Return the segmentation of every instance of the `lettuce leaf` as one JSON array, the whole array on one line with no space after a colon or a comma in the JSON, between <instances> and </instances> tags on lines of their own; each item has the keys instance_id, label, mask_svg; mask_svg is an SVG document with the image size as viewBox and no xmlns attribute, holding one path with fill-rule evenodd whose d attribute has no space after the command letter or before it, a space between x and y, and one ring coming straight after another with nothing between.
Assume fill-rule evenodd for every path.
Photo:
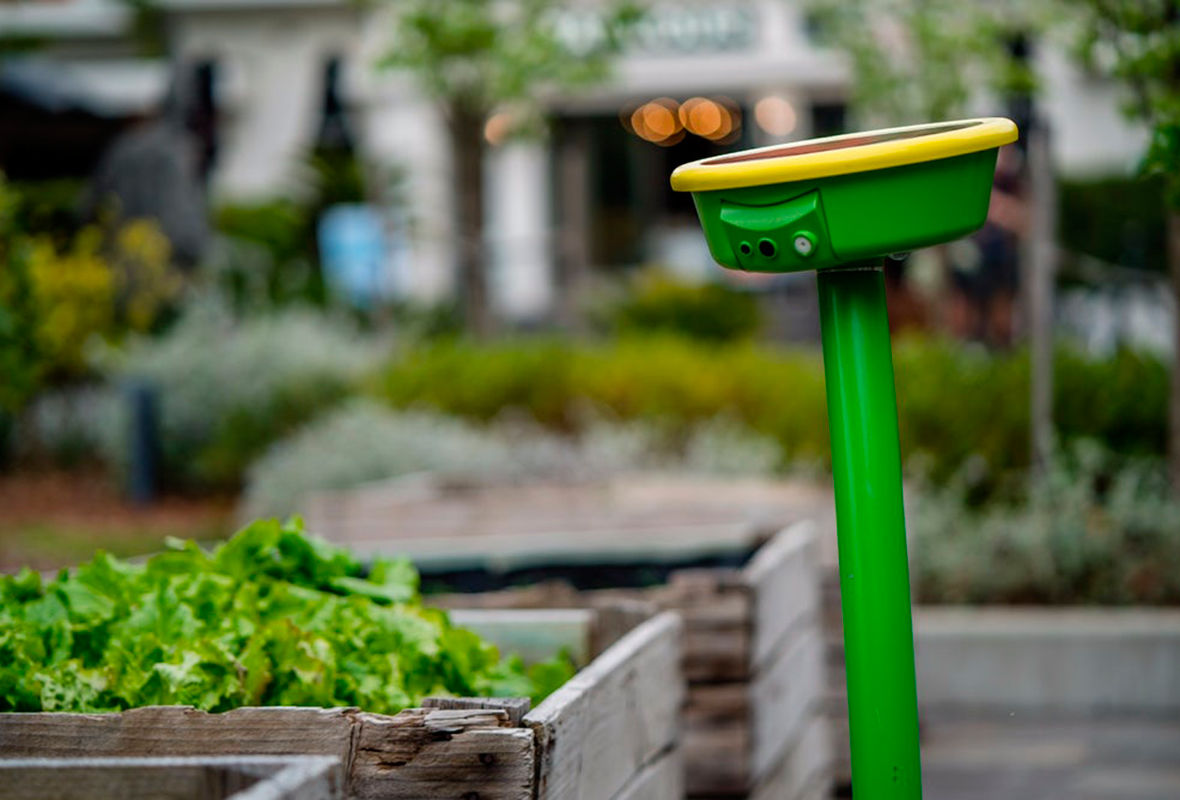
<instances>
[{"instance_id":1,"label":"lettuce leaf","mask_svg":"<svg viewBox=\"0 0 1180 800\"><path fill-rule=\"evenodd\" d=\"M169 549L140 564L129 564L102 553L86 564L48 580L30 570L0 577L0 711L117 711L138 706L184 704L215 712L246 705L355 706L377 713L392 713L417 704L425 695L528 695L536 702L570 678L575 670L566 654L528 668L516 658L502 658L496 648L470 632L453 626L445 612L422 606L416 570L405 560L378 560L367 568L347 551L306 534L300 521L261 520L248 526L210 553L191 542L170 541Z\"/></svg>"}]
</instances>

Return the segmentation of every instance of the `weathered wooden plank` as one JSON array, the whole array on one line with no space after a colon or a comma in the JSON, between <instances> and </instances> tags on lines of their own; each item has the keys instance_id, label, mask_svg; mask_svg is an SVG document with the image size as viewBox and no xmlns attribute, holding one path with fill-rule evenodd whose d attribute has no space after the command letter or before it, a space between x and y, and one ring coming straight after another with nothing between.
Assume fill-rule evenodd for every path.
<instances>
[{"instance_id":1,"label":"weathered wooden plank","mask_svg":"<svg viewBox=\"0 0 1180 800\"><path fill-rule=\"evenodd\" d=\"M0 714L0 751L8 756L149 755L269 755L312 754L337 756L347 768L349 796L357 798L401 798L434 796L448 786L477 787L484 800L520 800L530 797L535 763L533 731L510 727L509 713L503 709L446 710L410 709L393 716L362 714L353 709L246 708L215 715L180 707L154 707L107 715L67 714Z\"/></svg>"},{"instance_id":2,"label":"weathered wooden plank","mask_svg":"<svg viewBox=\"0 0 1180 800\"><path fill-rule=\"evenodd\" d=\"M751 645L751 671L757 670L779 647L792 628L808 617L815 614L819 604L819 585L817 571L819 552L818 539L813 522L803 521L786 528L759 551L743 571L743 578L752 593L751 621L753 633Z\"/></svg>"},{"instance_id":3,"label":"weathered wooden plank","mask_svg":"<svg viewBox=\"0 0 1180 800\"><path fill-rule=\"evenodd\" d=\"M524 715L530 710L531 702L529 698L521 697L497 698L467 697L429 697L422 700L422 708L427 709L464 710L482 709L503 710L507 715L509 727L519 727Z\"/></svg>"},{"instance_id":4,"label":"weathered wooden plank","mask_svg":"<svg viewBox=\"0 0 1180 800\"><path fill-rule=\"evenodd\" d=\"M831 789L833 755L830 732L826 721L821 715L813 714L805 723L791 748L783 755L750 795L748 800L806 800L828 796Z\"/></svg>"},{"instance_id":5,"label":"weathered wooden plank","mask_svg":"<svg viewBox=\"0 0 1180 800\"><path fill-rule=\"evenodd\" d=\"M686 730L682 746L684 753L686 789L691 797L724 796L732 797L744 795L750 788L749 756L751 748L750 725L730 722Z\"/></svg>"},{"instance_id":6,"label":"weathered wooden plank","mask_svg":"<svg viewBox=\"0 0 1180 800\"><path fill-rule=\"evenodd\" d=\"M811 630L790 643L765 671L758 674L750 687L753 749L751 753L751 771L756 781L769 771L802 728L805 719L821 705L825 686L822 640L817 631Z\"/></svg>"},{"instance_id":7,"label":"weathered wooden plank","mask_svg":"<svg viewBox=\"0 0 1180 800\"><path fill-rule=\"evenodd\" d=\"M532 800L535 768L534 735L527 729L509 727L508 713L501 709L461 711L410 709L394 717L360 714L349 794L358 800L407 800L417 798L478 796L481 800Z\"/></svg>"},{"instance_id":8,"label":"weathered wooden plank","mask_svg":"<svg viewBox=\"0 0 1180 800\"><path fill-rule=\"evenodd\" d=\"M675 574L667 586L652 590L652 600L662 608L680 612L685 622L685 645L684 670L687 679L694 682L707 681L739 680L749 675L751 670L751 595L738 570L692 570Z\"/></svg>"},{"instance_id":9,"label":"weathered wooden plank","mask_svg":"<svg viewBox=\"0 0 1180 800\"><path fill-rule=\"evenodd\" d=\"M676 747L659 755L654 762L647 764L635 776L634 774L612 800L681 800L685 797L684 784L684 770L681 751Z\"/></svg>"},{"instance_id":10,"label":"weathered wooden plank","mask_svg":"<svg viewBox=\"0 0 1180 800\"><path fill-rule=\"evenodd\" d=\"M682 623L675 614L661 613L628 634L525 717L525 723L535 731L541 754L537 800L608 800L621 790L629 777L675 742L684 690L680 671Z\"/></svg>"},{"instance_id":11,"label":"weathered wooden plank","mask_svg":"<svg viewBox=\"0 0 1180 800\"><path fill-rule=\"evenodd\" d=\"M350 759L356 712L352 709L286 708L243 708L215 715L187 707L147 707L116 714L66 714L50 713L0 714L0 752L9 757L185 756L196 755L331 755L340 758L346 770L352 765Z\"/></svg>"},{"instance_id":12,"label":"weathered wooden plank","mask_svg":"<svg viewBox=\"0 0 1180 800\"><path fill-rule=\"evenodd\" d=\"M208 757L25 759L0 759L0 799L9 800L168 800L339 800L344 785L339 761L331 757L307 756L279 757Z\"/></svg>"},{"instance_id":13,"label":"weathered wooden plank","mask_svg":"<svg viewBox=\"0 0 1180 800\"><path fill-rule=\"evenodd\" d=\"M823 693L822 642L817 632L812 630L787 643L750 682L690 685L686 710L683 742L688 773L687 785L697 794L745 793L770 771L797 737L806 717L816 709Z\"/></svg>"},{"instance_id":14,"label":"weathered wooden plank","mask_svg":"<svg viewBox=\"0 0 1180 800\"><path fill-rule=\"evenodd\" d=\"M271 775L267 779L236 793L231 800L342 800L347 786L347 777L343 771L343 766L337 758L326 756L298 756L285 767ZM266 757L253 757L245 764L237 768L243 771L257 770L258 759Z\"/></svg>"}]
</instances>

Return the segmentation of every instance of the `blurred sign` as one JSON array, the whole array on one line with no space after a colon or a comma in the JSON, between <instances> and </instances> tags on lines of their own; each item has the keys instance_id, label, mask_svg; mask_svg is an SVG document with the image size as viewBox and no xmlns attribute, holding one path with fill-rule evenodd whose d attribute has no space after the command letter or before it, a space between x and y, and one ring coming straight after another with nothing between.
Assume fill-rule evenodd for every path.
<instances>
[{"instance_id":1,"label":"blurred sign","mask_svg":"<svg viewBox=\"0 0 1180 800\"><path fill-rule=\"evenodd\" d=\"M650 6L632 31L628 49L643 54L680 54L743 50L755 45L758 26L757 13L748 3L717 3L686 6L679 3L663 3ZM557 33L574 52L590 52L602 46L605 36L602 18L594 9L565 9L556 20Z\"/></svg>"},{"instance_id":2,"label":"blurred sign","mask_svg":"<svg viewBox=\"0 0 1180 800\"><path fill-rule=\"evenodd\" d=\"M319 250L326 284L333 294L344 297L357 308L368 308L388 296L391 289L385 270L387 250L381 217L373 207L361 204L340 204L325 210L318 223Z\"/></svg>"}]
</instances>

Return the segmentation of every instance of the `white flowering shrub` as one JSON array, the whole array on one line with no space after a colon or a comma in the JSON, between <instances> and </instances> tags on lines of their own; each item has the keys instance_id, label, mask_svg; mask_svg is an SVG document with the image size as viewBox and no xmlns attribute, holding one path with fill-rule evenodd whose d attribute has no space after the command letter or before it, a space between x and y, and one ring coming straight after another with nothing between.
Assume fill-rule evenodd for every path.
<instances>
[{"instance_id":1,"label":"white flowering shrub","mask_svg":"<svg viewBox=\"0 0 1180 800\"><path fill-rule=\"evenodd\" d=\"M216 305L196 306L162 337L131 342L122 352L105 356L113 384L132 379L145 381L156 389L163 464L168 476L184 484L228 488L237 486L247 466L268 446L322 410L353 394L356 383L383 357L385 348L350 325L315 311L296 309L238 319ZM105 434L107 456L117 464L125 463L125 437L117 426Z\"/></svg>"},{"instance_id":2,"label":"white flowering shrub","mask_svg":"<svg viewBox=\"0 0 1180 800\"><path fill-rule=\"evenodd\" d=\"M1011 502L992 502L979 509L968 508L963 485L918 491L911 504L909 521L913 540L913 564L919 600L940 603L1027 603L1180 604L1180 575L1174 567L1180 560L1180 503L1170 492L1159 462L1118 463L1091 443L1084 443L1072 449L1027 496Z\"/></svg>"},{"instance_id":3,"label":"white flowering shrub","mask_svg":"<svg viewBox=\"0 0 1180 800\"><path fill-rule=\"evenodd\" d=\"M727 423L704 427L698 435L691 435L683 454L658 429L639 423L617 424L593 423L576 438L546 432L532 424L499 422L483 428L457 418L418 412L396 412L367 401L354 401L323 416L271 450L250 469L243 513L247 516L281 516L302 511L301 502L313 491L346 488L420 471L479 480L586 479L634 470L687 470L696 472L765 473L773 469L779 458L777 446ZM719 452L710 458L703 454L710 441L716 444Z\"/></svg>"}]
</instances>

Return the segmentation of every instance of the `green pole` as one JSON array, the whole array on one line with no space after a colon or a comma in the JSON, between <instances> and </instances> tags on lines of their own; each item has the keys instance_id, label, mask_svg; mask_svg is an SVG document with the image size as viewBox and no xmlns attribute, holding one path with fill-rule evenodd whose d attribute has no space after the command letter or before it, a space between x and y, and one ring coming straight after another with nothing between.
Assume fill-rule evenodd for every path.
<instances>
[{"instance_id":1,"label":"green pole","mask_svg":"<svg viewBox=\"0 0 1180 800\"><path fill-rule=\"evenodd\" d=\"M834 480L847 679L853 789L855 800L915 800L921 797L921 783L913 641L895 389L882 268L878 267L825 268L817 274Z\"/></svg>"}]
</instances>

